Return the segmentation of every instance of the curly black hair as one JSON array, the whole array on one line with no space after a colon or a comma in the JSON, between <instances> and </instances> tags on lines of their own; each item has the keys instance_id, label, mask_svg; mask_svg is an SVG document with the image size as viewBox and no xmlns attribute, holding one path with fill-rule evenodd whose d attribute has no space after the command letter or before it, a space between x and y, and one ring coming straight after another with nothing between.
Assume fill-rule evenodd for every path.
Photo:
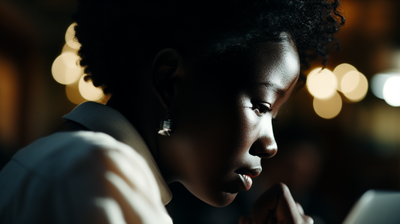
<instances>
[{"instance_id":1,"label":"curly black hair","mask_svg":"<svg viewBox=\"0 0 400 224\"><path fill-rule=\"evenodd\" d=\"M139 69L144 70L149 67L152 60L159 51L165 48L173 48L183 55L190 56L194 59L199 60L218 57L228 50L238 46L244 47L253 42L263 42L279 39L279 34L283 32L290 33L297 47L299 53L302 71L308 68L310 61L322 55L324 66L331 47L337 47L337 41L333 36L344 22L344 18L339 11L340 0L189 0L79 0L79 5L73 19L77 22L76 31L76 38L82 45L79 51L81 66L85 67L86 80L91 79L95 86L102 87L106 94L128 89L138 74L132 74Z\"/></svg>"}]
</instances>

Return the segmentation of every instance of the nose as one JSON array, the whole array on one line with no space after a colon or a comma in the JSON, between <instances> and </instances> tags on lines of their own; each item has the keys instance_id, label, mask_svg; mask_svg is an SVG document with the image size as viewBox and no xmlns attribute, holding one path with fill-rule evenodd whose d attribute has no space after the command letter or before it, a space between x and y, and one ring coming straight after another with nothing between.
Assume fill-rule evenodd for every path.
<instances>
[{"instance_id":1,"label":"nose","mask_svg":"<svg viewBox=\"0 0 400 224\"><path fill-rule=\"evenodd\" d=\"M261 129L258 137L251 147L250 150L250 154L256 156L258 156L262 158L270 158L274 156L277 152L277 143L276 143L273 131L272 125L271 123L267 125L261 128Z\"/></svg>"}]
</instances>

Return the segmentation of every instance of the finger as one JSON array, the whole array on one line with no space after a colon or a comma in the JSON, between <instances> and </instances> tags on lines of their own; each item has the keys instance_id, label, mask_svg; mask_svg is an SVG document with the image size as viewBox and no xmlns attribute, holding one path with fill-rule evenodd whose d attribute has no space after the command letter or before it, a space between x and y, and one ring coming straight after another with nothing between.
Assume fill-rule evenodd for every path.
<instances>
[{"instance_id":1,"label":"finger","mask_svg":"<svg viewBox=\"0 0 400 224\"><path fill-rule=\"evenodd\" d=\"M303 221L304 223L308 224L312 224L314 223L314 219L313 221L312 217L305 215L304 212L303 208L300 203L296 202L297 208L298 208L298 212L302 215Z\"/></svg>"},{"instance_id":2,"label":"finger","mask_svg":"<svg viewBox=\"0 0 400 224\"><path fill-rule=\"evenodd\" d=\"M277 206L276 211L276 217L278 221L292 220L295 223L300 223L300 220L303 220L303 217L301 211L303 212L303 209L299 210L299 206L297 205L292 196L289 189L285 184L281 183L280 184L281 196L279 197Z\"/></svg>"},{"instance_id":3,"label":"finger","mask_svg":"<svg viewBox=\"0 0 400 224\"><path fill-rule=\"evenodd\" d=\"M281 190L279 190L280 186L276 185L274 185L259 197L252 207L252 220L254 224L266 223L273 218L275 218L275 212L278 202L279 197Z\"/></svg>"},{"instance_id":4,"label":"finger","mask_svg":"<svg viewBox=\"0 0 400 224\"><path fill-rule=\"evenodd\" d=\"M303 215L303 223L308 224L314 224L314 220L309 216L305 215Z\"/></svg>"},{"instance_id":5,"label":"finger","mask_svg":"<svg viewBox=\"0 0 400 224\"><path fill-rule=\"evenodd\" d=\"M304 215L304 211L300 203L296 202L296 205L298 210L301 215Z\"/></svg>"},{"instance_id":6,"label":"finger","mask_svg":"<svg viewBox=\"0 0 400 224\"><path fill-rule=\"evenodd\" d=\"M303 215L299 211L298 207L293 199L291 194L287 186L283 183L279 183L274 185L267 191L262 195L259 198L255 203L252 210L252 215L253 223L257 224L262 223L275 223L279 222L284 223L302 223L303 219Z\"/></svg>"}]
</instances>

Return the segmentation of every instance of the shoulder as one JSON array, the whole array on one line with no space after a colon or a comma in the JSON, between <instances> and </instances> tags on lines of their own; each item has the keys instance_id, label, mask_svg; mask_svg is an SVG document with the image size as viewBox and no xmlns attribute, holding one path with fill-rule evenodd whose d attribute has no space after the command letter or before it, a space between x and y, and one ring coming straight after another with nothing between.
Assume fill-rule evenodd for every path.
<instances>
[{"instance_id":1,"label":"shoulder","mask_svg":"<svg viewBox=\"0 0 400 224\"><path fill-rule=\"evenodd\" d=\"M13 159L0 174L0 197L4 197L4 201L0 203L0 221L2 213L2 208L10 207L19 201L24 201L24 204L16 205L21 213L15 213L24 220L35 220L49 213L57 214L52 218L70 223L89 223L93 222L100 223L116 223L125 220L126 223L172 223L161 200L159 189L153 174L146 162L134 149L106 134L86 131L58 133L38 140L23 149L15 155Z\"/></svg>"},{"instance_id":2,"label":"shoulder","mask_svg":"<svg viewBox=\"0 0 400 224\"><path fill-rule=\"evenodd\" d=\"M84 131L76 131L72 132L61 132L39 139L21 150L13 157L13 160L28 170L43 178L51 178L63 176L75 169L79 169L82 164L98 164L109 163L116 159L121 160L134 160L134 163L146 166L145 162L141 156L129 146L123 143L118 141L109 135L100 132Z\"/></svg>"}]
</instances>

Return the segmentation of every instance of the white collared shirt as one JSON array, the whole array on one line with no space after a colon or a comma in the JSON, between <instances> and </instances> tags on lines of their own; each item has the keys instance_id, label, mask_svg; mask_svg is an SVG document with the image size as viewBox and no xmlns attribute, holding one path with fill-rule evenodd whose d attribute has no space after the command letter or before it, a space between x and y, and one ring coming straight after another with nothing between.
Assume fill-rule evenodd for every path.
<instances>
[{"instance_id":1,"label":"white collared shirt","mask_svg":"<svg viewBox=\"0 0 400 224\"><path fill-rule=\"evenodd\" d=\"M61 132L40 139L20 150L4 168L0 173L0 223L20 223L24 224L39 223L145 223L153 224L173 223L164 206L170 201L172 196L150 152L142 138L128 121L117 111L107 106L92 102L88 102L78 106L69 114L63 117L87 127L90 131Z\"/></svg>"}]
</instances>

